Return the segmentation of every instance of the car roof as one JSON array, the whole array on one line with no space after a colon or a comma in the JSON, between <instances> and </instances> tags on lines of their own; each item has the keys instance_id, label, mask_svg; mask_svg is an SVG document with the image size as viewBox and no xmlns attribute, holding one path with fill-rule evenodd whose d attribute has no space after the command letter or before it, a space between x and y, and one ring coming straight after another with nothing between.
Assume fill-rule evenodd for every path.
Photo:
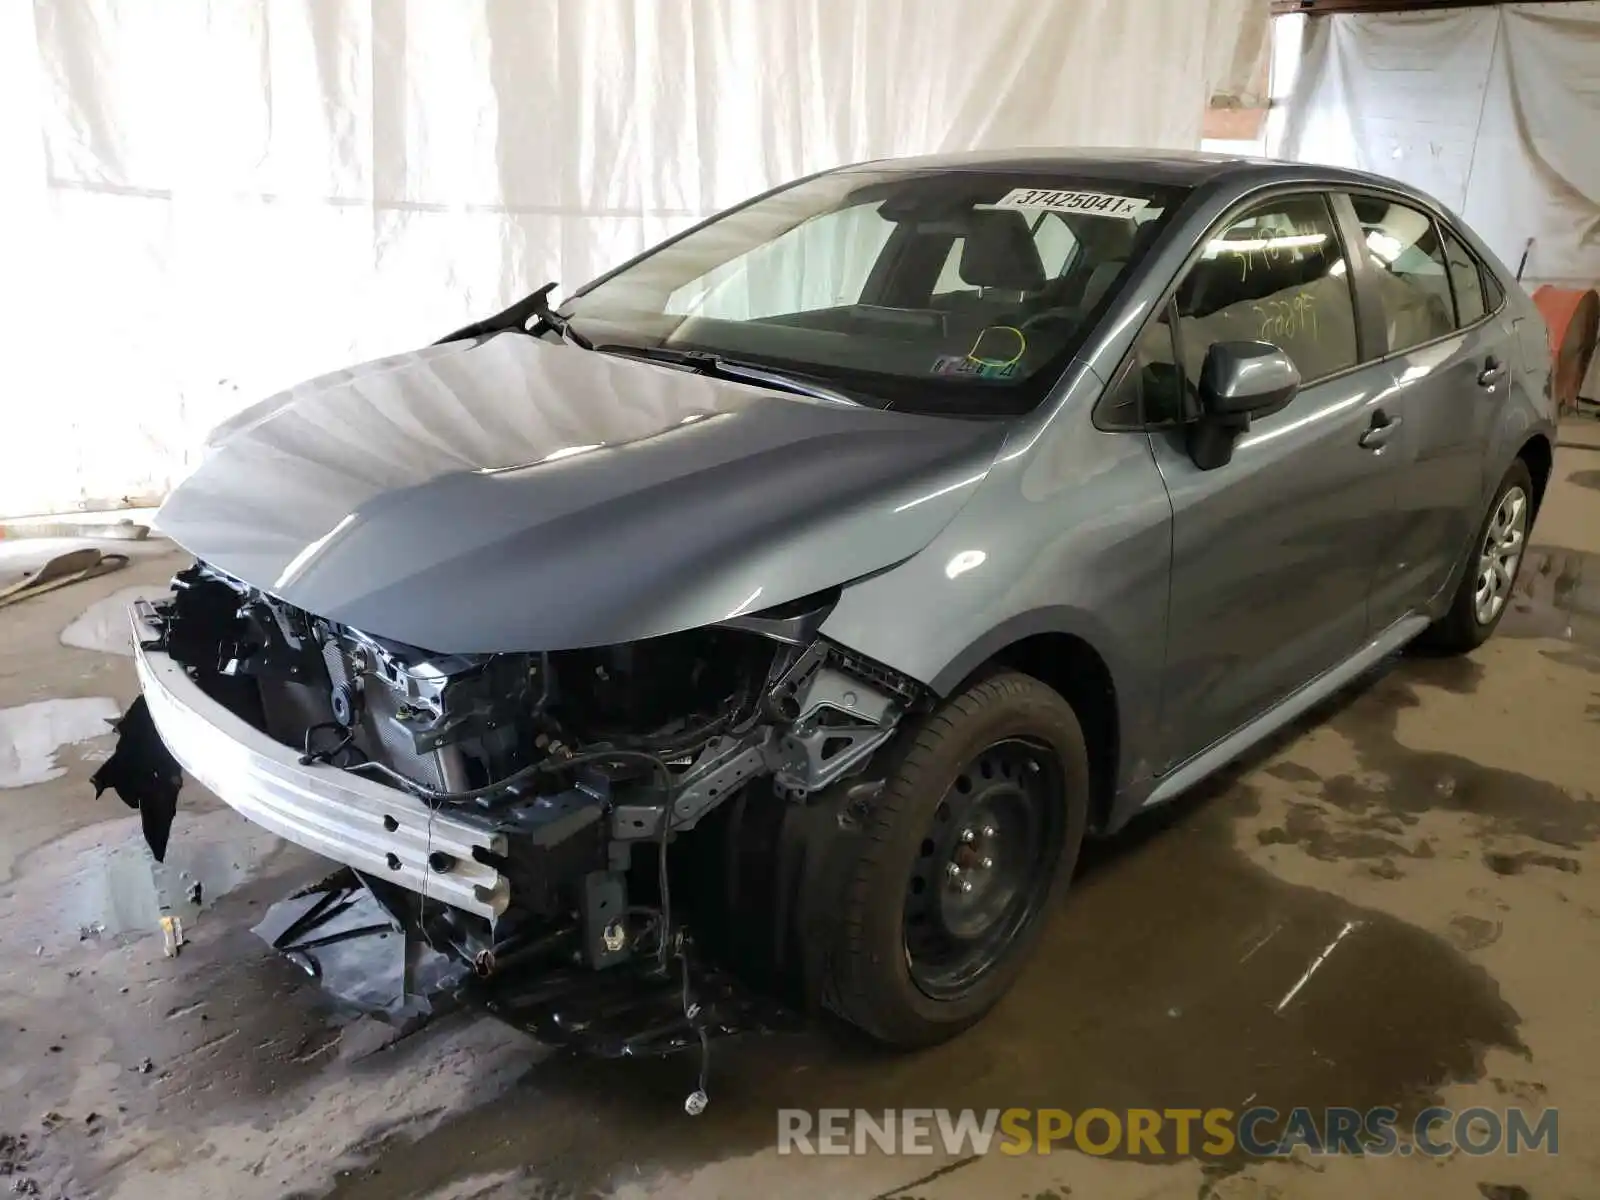
<instances>
[{"instance_id":1,"label":"car roof","mask_svg":"<svg viewBox=\"0 0 1600 1200\"><path fill-rule=\"evenodd\" d=\"M1275 180L1316 182L1324 184L1375 184L1406 191L1413 191L1385 178L1348 169L1229 154L1194 151L1097 147L1093 148L1034 148L972 151L901 158L880 159L842 168L926 172L949 171L1017 171L1038 170L1090 178L1105 178L1193 187L1231 177L1258 182Z\"/></svg>"}]
</instances>

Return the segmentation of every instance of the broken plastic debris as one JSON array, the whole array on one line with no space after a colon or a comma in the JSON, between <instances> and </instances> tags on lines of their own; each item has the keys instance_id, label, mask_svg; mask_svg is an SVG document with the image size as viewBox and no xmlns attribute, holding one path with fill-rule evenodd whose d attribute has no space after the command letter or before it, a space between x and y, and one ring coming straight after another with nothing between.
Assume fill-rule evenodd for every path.
<instances>
[{"instance_id":1,"label":"broken plastic debris","mask_svg":"<svg viewBox=\"0 0 1600 1200\"><path fill-rule=\"evenodd\" d=\"M162 916L160 922L164 939L164 951L167 957L176 957L184 943L184 938L181 919L175 916Z\"/></svg>"},{"instance_id":2,"label":"broken plastic debris","mask_svg":"<svg viewBox=\"0 0 1600 1200\"><path fill-rule=\"evenodd\" d=\"M122 716L112 723L118 737L114 752L96 771L90 781L98 798L109 787L131 808L138 810L145 838L157 863L164 860L182 781L181 768L162 742L149 713L145 697L140 694Z\"/></svg>"}]
</instances>

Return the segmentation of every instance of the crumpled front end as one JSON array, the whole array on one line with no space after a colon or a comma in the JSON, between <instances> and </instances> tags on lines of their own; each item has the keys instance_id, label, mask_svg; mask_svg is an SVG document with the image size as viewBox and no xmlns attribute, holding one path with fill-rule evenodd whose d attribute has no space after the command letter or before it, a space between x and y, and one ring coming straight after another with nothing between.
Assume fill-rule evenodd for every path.
<instances>
[{"instance_id":1,"label":"crumpled front end","mask_svg":"<svg viewBox=\"0 0 1600 1200\"><path fill-rule=\"evenodd\" d=\"M837 591L699 629L621 645L545 653L439 654L394 642L303 612L200 563L177 576L170 599L134 609L141 698L125 720L118 748L94 781L140 809L153 852L163 853L176 806L178 765L250 820L348 869L318 900L299 899L290 917L264 923L271 939L331 983L339 976L338 949L361 932L403 932L397 944L426 947L454 965L433 977L515 978L555 995L585 994L605 975L651 982L660 1002L620 1024L606 1048L629 1053L693 1043L710 1025L727 1030L743 1020L684 999L690 957L734 921L760 880L740 868L772 849L746 843L861 774L909 711L926 703L920 686L816 636ZM624 1013L610 982L590 1007ZM728 993L701 971L697 993Z\"/></svg>"}]
</instances>

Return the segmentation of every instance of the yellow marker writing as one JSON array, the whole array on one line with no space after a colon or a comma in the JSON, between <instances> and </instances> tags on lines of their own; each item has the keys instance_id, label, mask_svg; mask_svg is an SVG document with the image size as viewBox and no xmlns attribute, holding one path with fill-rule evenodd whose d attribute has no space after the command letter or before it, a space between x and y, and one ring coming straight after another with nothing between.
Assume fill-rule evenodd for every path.
<instances>
[{"instance_id":1,"label":"yellow marker writing","mask_svg":"<svg viewBox=\"0 0 1600 1200\"><path fill-rule=\"evenodd\" d=\"M1007 367L1020 360L1026 352L1027 344L1025 336L1020 330L1009 326L992 326L981 330L966 357L968 361L991 367ZM1003 359L981 356L977 353L985 337L994 332L1010 333L1016 339L1017 347L1016 352L1009 358Z\"/></svg>"}]
</instances>

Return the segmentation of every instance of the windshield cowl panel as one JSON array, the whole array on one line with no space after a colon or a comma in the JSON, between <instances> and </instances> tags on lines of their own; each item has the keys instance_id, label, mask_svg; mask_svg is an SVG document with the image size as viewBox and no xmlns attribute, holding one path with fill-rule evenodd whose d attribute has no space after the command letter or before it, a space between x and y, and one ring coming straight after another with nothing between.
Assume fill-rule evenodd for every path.
<instances>
[{"instance_id":1,"label":"windshield cowl panel","mask_svg":"<svg viewBox=\"0 0 1600 1200\"><path fill-rule=\"evenodd\" d=\"M568 305L572 328L598 347L693 352L811 380L867 403L908 411L967 416L1015 416L1036 407L1115 301L1186 195L1186 189L1133 180L1081 179L1052 169L913 170L867 167L816 176L729 212L604 279Z\"/></svg>"}]
</instances>

